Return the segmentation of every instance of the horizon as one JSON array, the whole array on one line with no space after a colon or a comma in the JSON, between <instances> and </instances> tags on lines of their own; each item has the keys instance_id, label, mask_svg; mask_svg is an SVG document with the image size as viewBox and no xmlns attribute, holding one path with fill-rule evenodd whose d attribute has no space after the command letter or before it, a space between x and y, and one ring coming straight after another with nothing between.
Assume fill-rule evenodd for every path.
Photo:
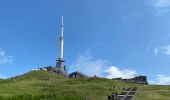
<instances>
[{"instance_id":1,"label":"horizon","mask_svg":"<svg viewBox=\"0 0 170 100\"><path fill-rule=\"evenodd\" d=\"M0 78L7 78L23 74L34 69L51 65L55 66L58 56L59 40L61 21L61 16L64 16L64 56L65 64L68 68L68 72L79 71L89 76L95 75L107 78L117 78L115 77L129 78L140 75L147 76L149 84L170 85L170 76L169 72L170 68L170 31L169 27L170 5L170 0L149 0L138 1L131 0L125 1L121 0L109 1L96 0L92 1L88 0L84 1L80 1L76 0L72 1L60 0L53 0L49 1L43 0L32 1L34 0L24 1L19 0L15 1L10 0L6 1L0 1L0 36L1 34L0 41Z\"/></svg>"}]
</instances>

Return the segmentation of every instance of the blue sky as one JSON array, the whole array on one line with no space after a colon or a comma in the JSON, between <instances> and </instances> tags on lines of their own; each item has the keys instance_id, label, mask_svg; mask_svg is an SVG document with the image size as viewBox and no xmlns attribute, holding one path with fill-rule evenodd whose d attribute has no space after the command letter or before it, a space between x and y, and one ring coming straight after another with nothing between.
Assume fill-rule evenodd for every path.
<instances>
[{"instance_id":1,"label":"blue sky","mask_svg":"<svg viewBox=\"0 0 170 100\"><path fill-rule=\"evenodd\" d=\"M122 77L126 78L135 76L136 75L147 75L151 84L170 84L170 72L169 74L170 66L170 23L170 0L104 0L47 0L1 0L0 4L0 76L3 78L19 75L41 66L55 65L55 61L58 57L59 35L60 30L61 16L64 15L64 24L65 28L64 33L64 58L69 72L76 71L80 71L91 76L95 74L104 77Z\"/></svg>"}]
</instances>

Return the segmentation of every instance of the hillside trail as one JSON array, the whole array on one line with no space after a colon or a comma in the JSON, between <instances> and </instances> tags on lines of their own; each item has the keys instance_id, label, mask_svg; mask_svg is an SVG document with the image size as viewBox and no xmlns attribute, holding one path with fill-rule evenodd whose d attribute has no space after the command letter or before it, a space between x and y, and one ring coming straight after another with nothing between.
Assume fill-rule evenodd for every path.
<instances>
[{"instance_id":1,"label":"hillside trail","mask_svg":"<svg viewBox=\"0 0 170 100\"><path fill-rule=\"evenodd\" d=\"M120 94L119 94L115 100L132 100L133 96L136 94L137 88L136 87L132 87L130 88L129 88L124 91Z\"/></svg>"},{"instance_id":2,"label":"hillside trail","mask_svg":"<svg viewBox=\"0 0 170 100\"><path fill-rule=\"evenodd\" d=\"M136 94L137 88L135 87L131 87L125 90L121 93L117 95L113 94L111 98L107 100L132 100L133 96Z\"/></svg>"}]
</instances>

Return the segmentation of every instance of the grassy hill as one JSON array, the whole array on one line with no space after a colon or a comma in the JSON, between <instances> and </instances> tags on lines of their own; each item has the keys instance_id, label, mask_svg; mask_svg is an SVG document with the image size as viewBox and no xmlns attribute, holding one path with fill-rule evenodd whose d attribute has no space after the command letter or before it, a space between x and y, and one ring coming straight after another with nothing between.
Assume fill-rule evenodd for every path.
<instances>
[{"instance_id":1,"label":"grassy hill","mask_svg":"<svg viewBox=\"0 0 170 100\"><path fill-rule=\"evenodd\" d=\"M107 100L107 97L108 93L114 92L118 92L118 93L122 92L124 87L131 87L135 86L139 88L139 90L137 94L134 99L135 100L152 100L152 98L156 98L157 97L153 97L154 95L158 95L157 98L168 98L170 94L166 92L169 91L170 87L168 86L146 86L127 83L126 83L119 81L115 81L107 79L101 78L93 78L81 79L72 78L72 79L61 76L51 72L45 71L32 71L23 75L11 78L10 79L0 80L0 100L83 100L88 97L88 100ZM169 99L159 99L161 100L167 100ZM145 96L150 96L148 97Z\"/></svg>"},{"instance_id":2,"label":"grassy hill","mask_svg":"<svg viewBox=\"0 0 170 100\"><path fill-rule=\"evenodd\" d=\"M0 99L3 100L31 100L29 99L38 100L82 100L85 98L87 98L91 100L107 100L107 94L115 91L116 92L122 92L122 88L125 87L129 87L132 85L125 83L102 78L95 78L81 79L71 78L73 79L66 78L51 72L45 71L32 71L23 75L8 79L4 80L0 80Z\"/></svg>"},{"instance_id":3,"label":"grassy hill","mask_svg":"<svg viewBox=\"0 0 170 100\"><path fill-rule=\"evenodd\" d=\"M170 86L166 85L150 85L146 86L140 86L138 89L138 91L136 95L133 99L134 100L170 100Z\"/></svg>"}]
</instances>

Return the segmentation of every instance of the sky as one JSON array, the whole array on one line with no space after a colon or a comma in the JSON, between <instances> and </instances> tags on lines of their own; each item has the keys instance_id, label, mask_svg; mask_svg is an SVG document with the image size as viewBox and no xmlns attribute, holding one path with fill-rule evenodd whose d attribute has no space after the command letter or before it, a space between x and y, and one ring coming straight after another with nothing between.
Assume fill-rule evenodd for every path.
<instances>
[{"instance_id":1,"label":"sky","mask_svg":"<svg viewBox=\"0 0 170 100\"><path fill-rule=\"evenodd\" d=\"M170 84L170 27L170 0L80 0L8 0L0 0L0 78L7 78L23 74L39 67L43 67L51 65L55 66L58 55L59 39L61 20L61 16L64 16L64 56L65 64L67 67L68 72L79 71L90 76L96 75L101 77L110 78L122 77L123 78L129 78L140 75L146 75L150 84L163 84L165 85Z\"/></svg>"}]
</instances>

